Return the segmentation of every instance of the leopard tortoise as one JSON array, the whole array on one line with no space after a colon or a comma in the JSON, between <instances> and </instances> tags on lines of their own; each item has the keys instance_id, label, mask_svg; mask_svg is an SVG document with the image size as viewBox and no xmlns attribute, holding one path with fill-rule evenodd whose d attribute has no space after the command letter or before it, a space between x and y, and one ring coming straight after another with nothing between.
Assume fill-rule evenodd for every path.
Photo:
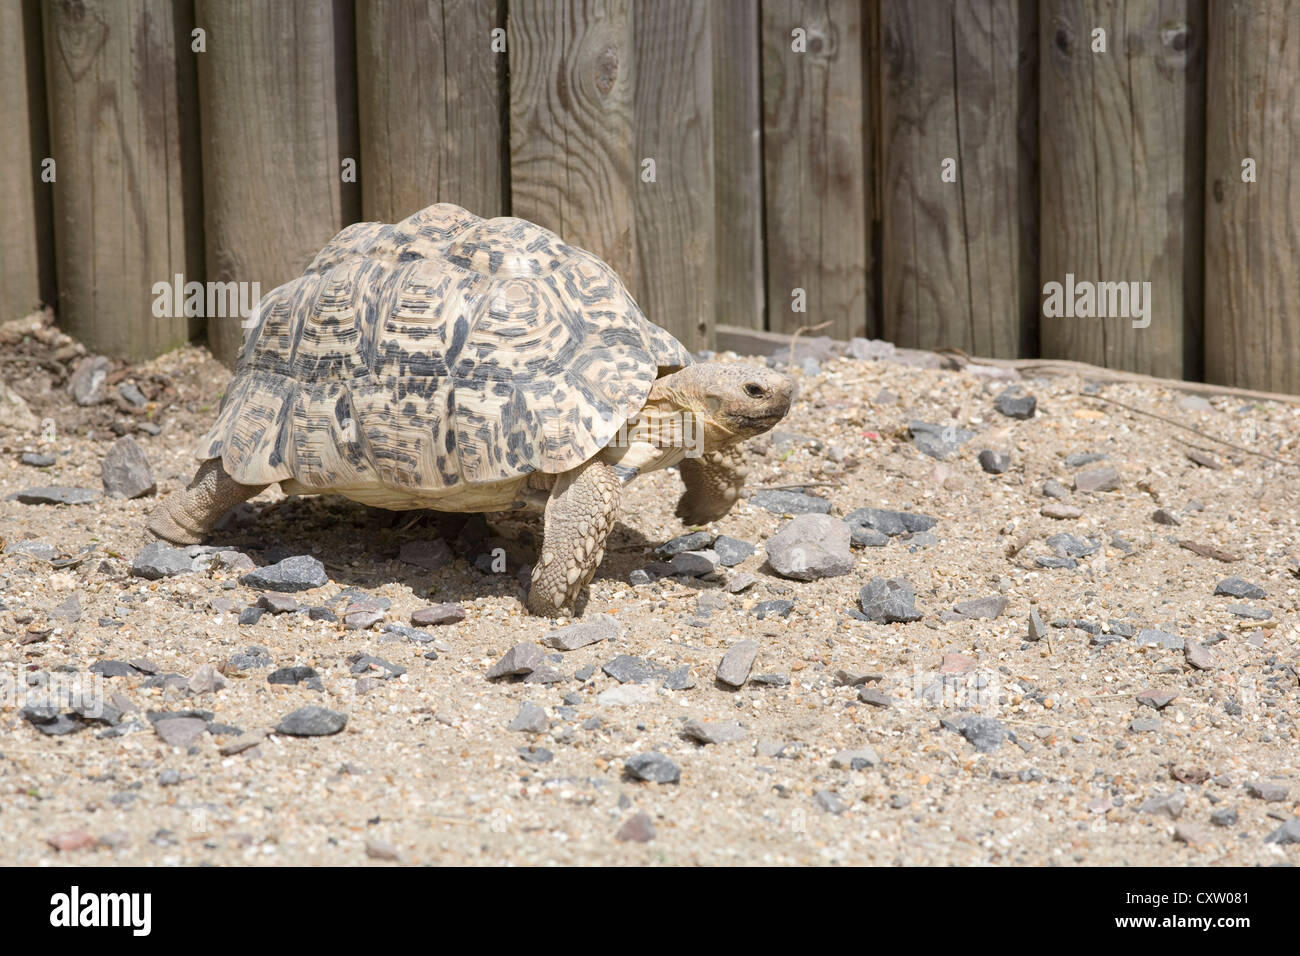
<instances>
[{"instance_id":1,"label":"leopard tortoise","mask_svg":"<svg viewBox=\"0 0 1300 956\"><path fill-rule=\"evenodd\" d=\"M737 499L745 476L739 444L775 425L789 410L793 383L765 367L693 361L677 339L645 318L614 272L592 254L567 244L547 229L517 218L481 219L454 205L438 203L396 224L358 223L343 230L320 251L303 276L278 287L259 303L216 421L195 452L202 463L189 486L165 499L149 518L148 530L180 545L199 542L229 509L276 481L287 494L333 493L386 509L430 509L447 512L544 511L544 535L526 605L535 615L566 616L597 568L616 517L622 485L641 473L677 464L685 486L676 514L690 525L719 519Z\"/></svg>"}]
</instances>

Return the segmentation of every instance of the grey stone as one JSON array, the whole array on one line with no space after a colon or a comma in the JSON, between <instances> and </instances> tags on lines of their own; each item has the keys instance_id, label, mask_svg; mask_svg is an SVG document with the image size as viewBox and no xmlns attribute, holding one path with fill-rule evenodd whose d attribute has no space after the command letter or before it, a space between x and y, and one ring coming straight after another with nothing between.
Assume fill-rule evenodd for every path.
<instances>
[{"instance_id":1,"label":"grey stone","mask_svg":"<svg viewBox=\"0 0 1300 956\"><path fill-rule=\"evenodd\" d=\"M1250 795L1266 802L1281 802L1287 799L1289 792L1289 788L1282 784L1269 781L1251 781L1246 784L1247 791Z\"/></svg>"},{"instance_id":2,"label":"grey stone","mask_svg":"<svg viewBox=\"0 0 1300 956\"><path fill-rule=\"evenodd\" d=\"M1009 452L986 449L979 452L978 461L982 469L988 474L1004 474L1011 466L1011 456Z\"/></svg>"},{"instance_id":3,"label":"grey stone","mask_svg":"<svg viewBox=\"0 0 1300 956\"><path fill-rule=\"evenodd\" d=\"M411 614L411 623L420 626L438 626L458 623L466 619L466 610L462 605L455 603L442 603L437 605L418 609Z\"/></svg>"},{"instance_id":4,"label":"grey stone","mask_svg":"<svg viewBox=\"0 0 1300 956\"><path fill-rule=\"evenodd\" d=\"M683 535L677 536L655 549L654 553L661 558L668 559L679 553L709 549L714 542L715 535L704 531L697 531Z\"/></svg>"},{"instance_id":5,"label":"grey stone","mask_svg":"<svg viewBox=\"0 0 1300 956\"><path fill-rule=\"evenodd\" d=\"M668 673L662 684L668 690L678 691L690 689L696 686L690 665L684 665Z\"/></svg>"},{"instance_id":6,"label":"grey stone","mask_svg":"<svg viewBox=\"0 0 1300 956\"><path fill-rule=\"evenodd\" d=\"M1101 545L1100 540L1095 538L1083 539L1068 533L1060 533L1048 537L1045 543L1059 555L1077 558L1089 556L1098 551Z\"/></svg>"},{"instance_id":7,"label":"grey stone","mask_svg":"<svg viewBox=\"0 0 1300 956\"><path fill-rule=\"evenodd\" d=\"M682 574L692 577L700 577L713 573L718 569L719 563L717 553L711 550L702 551L687 551L674 555L669 563L671 574Z\"/></svg>"},{"instance_id":8,"label":"grey stone","mask_svg":"<svg viewBox=\"0 0 1300 956\"><path fill-rule=\"evenodd\" d=\"M513 647L488 670L486 677L490 680L505 676L526 675L546 663L545 653L540 646L532 642L521 642Z\"/></svg>"},{"instance_id":9,"label":"grey stone","mask_svg":"<svg viewBox=\"0 0 1300 956\"><path fill-rule=\"evenodd\" d=\"M1232 604L1227 607L1228 612L1235 616L1255 620L1265 620L1272 617L1272 611L1265 608L1256 608L1249 605L1241 604Z\"/></svg>"},{"instance_id":10,"label":"grey stone","mask_svg":"<svg viewBox=\"0 0 1300 956\"><path fill-rule=\"evenodd\" d=\"M241 671L262 669L271 667L273 662L266 649L251 645L246 651L232 656L229 662L231 668Z\"/></svg>"},{"instance_id":11,"label":"grey stone","mask_svg":"<svg viewBox=\"0 0 1300 956\"><path fill-rule=\"evenodd\" d=\"M117 390L120 397L130 405L136 408L140 408L146 405L148 400L144 394L134 383L128 382L123 382L118 385Z\"/></svg>"},{"instance_id":12,"label":"grey stone","mask_svg":"<svg viewBox=\"0 0 1300 956\"><path fill-rule=\"evenodd\" d=\"M979 753L991 753L997 750L1006 738L1006 730L996 718L976 715L962 715L956 719L940 721L946 728L962 735Z\"/></svg>"},{"instance_id":13,"label":"grey stone","mask_svg":"<svg viewBox=\"0 0 1300 956\"><path fill-rule=\"evenodd\" d=\"M625 769L633 777L644 781L663 784L680 782L680 768L671 760L656 750L628 757L625 762Z\"/></svg>"},{"instance_id":14,"label":"grey stone","mask_svg":"<svg viewBox=\"0 0 1300 956\"><path fill-rule=\"evenodd\" d=\"M181 574L191 572L193 568L193 560L184 549L176 548L161 541L152 541L139 552L133 561L131 571L133 575L150 580L156 580Z\"/></svg>"},{"instance_id":15,"label":"grey stone","mask_svg":"<svg viewBox=\"0 0 1300 956\"><path fill-rule=\"evenodd\" d=\"M112 660L97 661L88 668L90 672L106 677L136 676L140 673L136 668L124 661Z\"/></svg>"},{"instance_id":16,"label":"grey stone","mask_svg":"<svg viewBox=\"0 0 1300 956\"><path fill-rule=\"evenodd\" d=\"M621 842L630 842L647 843L653 841L656 832L650 817L645 811L639 811L623 823L615 835L615 839Z\"/></svg>"},{"instance_id":17,"label":"grey stone","mask_svg":"<svg viewBox=\"0 0 1300 956\"><path fill-rule=\"evenodd\" d=\"M742 687L747 680L758 653L758 644L752 640L742 640L728 649L719 663L716 674L717 680L734 688Z\"/></svg>"},{"instance_id":18,"label":"grey stone","mask_svg":"<svg viewBox=\"0 0 1300 956\"><path fill-rule=\"evenodd\" d=\"M20 461L22 464L34 467L50 467L56 464L57 460L54 455L28 452L20 455Z\"/></svg>"},{"instance_id":19,"label":"grey stone","mask_svg":"<svg viewBox=\"0 0 1300 956\"><path fill-rule=\"evenodd\" d=\"M887 708L892 707L893 703L892 699L880 690L874 687L868 687L864 686L859 691L858 697L860 701L871 706L882 708Z\"/></svg>"},{"instance_id":20,"label":"grey stone","mask_svg":"<svg viewBox=\"0 0 1300 956\"><path fill-rule=\"evenodd\" d=\"M1130 732L1137 733L1142 733L1157 732L1161 730L1163 725L1160 719L1153 717L1139 717L1132 720L1129 725Z\"/></svg>"},{"instance_id":21,"label":"grey stone","mask_svg":"<svg viewBox=\"0 0 1300 956\"><path fill-rule=\"evenodd\" d=\"M760 686L779 687L789 686L790 682L789 677L783 674L766 673L751 676L748 682L751 686L756 685Z\"/></svg>"},{"instance_id":22,"label":"grey stone","mask_svg":"<svg viewBox=\"0 0 1300 956\"><path fill-rule=\"evenodd\" d=\"M1065 499L1069 494L1069 490L1060 482L1054 479L1048 479L1042 486L1041 492L1045 497L1049 497L1055 499Z\"/></svg>"},{"instance_id":23,"label":"grey stone","mask_svg":"<svg viewBox=\"0 0 1300 956\"><path fill-rule=\"evenodd\" d=\"M1040 641L1046 637L1047 633L1046 627L1041 617L1036 609L1031 609L1028 619L1028 627L1027 640L1034 642Z\"/></svg>"},{"instance_id":24,"label":"grey stone","mask_svg":"<svg viewBox=\"0 0 1300 956\"><path fill-rule=\"evenodd\" d=\"M870 508L859 508L848 514L844 520L852 527L861 527L877 531L890 537L911 533L927 532L936 525L938 520L928 515L910 512Z\"/></svg>"},{"instance_id":25,"label":"grey stone","mask_svg":"<svg viewBox=\"0 0 1300 956\"><path fill-rule=\"evenodd\" d=\"M627 633L627 629L609 614L602 613L591 616L579 622L550 632L543 637L542 642L548 646L566 652L600 642L621 637Z\"/></svg>"},{"instance_id":26,"label":"grey stone","mask_svg":"<svg viewBox=\"0 0 1300 956\"><path fill-rule=\"evenodd\" d=\"M399 638L421 644L433 642L437 639L434 634L428 631L410 627L394 622L390 622L384 625L384 633L397 635Z\"/></svg>"},{"instance_id":27,"label":"grey stone","mask_svg":"<svg viewBox=\"0 0 1300 956\"><path fill-rule=\"evenodd\" d=\"M830 511L831 502L823 498L798 492L775 490L761 490L756 492L748 499L752 504L777 514L826 514Z\"/></svg>"},{"instance_id":28,"label":"grey stone","mask_svg":"<svg viewBox=\"0 0 1300 956\"><path fill-rule=\"evenodd\" d=\"M66 486L40 486L19 491L8 496L8 500L12 500L24 504L57 504L76 505L89 503L99 499L99 493L90 489Z\"/></svg>"},{"instance_id":29,"label":"grey stone","mask_svg":"<svg viewBox=\"0 0 1300 956\"><path fill-rule=\"evenodd\" d=\"M399 547L399 561L430 570L438 570L451 564L454 560L454 555L445 541L441 539L407 541Z\"/></svg>"},{"instance_id":30,"label":"grey stone","mask_svg":"<svg viewBox=\"0 0 1300 956\"><path fill-rule=\"evenodd\" d=\"M1152 520L1158 524L1168 526L1181 526L1182 520L1174 513L1165 508L1160 508L1152 513Z\"/></svg>"},{"instance_id":31,"label":"grey stone","mask_svg":"<svg viewBox=\"0 0 1300 956\"><path fill-rule=\"evenodd\" d=\"M883 547L888 543L889 537L882 532L862 525L851 526L851 546L856 548L875 547Z\"/></svg>"},{"instance_id":32,"label":"grey stone","mask_svg":"<svg viewBox=\"0 0 1300 956\"><path fill-rule=\"evenodd\" d=\"M1171 703L1177 698L1177 693L1155 688L1149 688L1142 691L1136 696L1136 700L1139 705L1149 707L1160 711Z\"/></svg>"},{"instance_id":33,"label":"grey stone","mask_svg":"<svg viewBox=\"0 0 1300 956\"><path fill-rule=\"evenodd\" d=\"M268 683L287 685L301 684L311 689L323 691L324 687L317 673L312 667L305 665L295 665L290 667L280 668L270 673L267 678Z\"/></svg>"},{"instance_id":34,"label":"grey stone","mask_svg":"<svg viewBox=\"0 0 1300 956\"><path fill-rule=\"evenodd\" d=\"M713 550L717 555L720 564L725 567L731 567L739 564L756 552L755 545L742 540L726 536L719 536L712 544Z\"/></svg>"},{"instance_id":35,"label":"grey stone","mask_svg":"<svg viewBox=\"0 0 1300 956\"><path fill-rule=\"evenodd\" d=\"M820 789L814 792L812 799L814 805L824 812L836 815L844 813L848 808L847 804L834 792L826 789Z\"/></svg>"},{"instance_id":36,"label":"grey stone","mask_svg":"<svg viewBox=\"0 0 1300 956\"><path fill-rule=\"evenodd\" d=\"M227 683L224 677L210 664L204 663L197 668L189 681L189 690L196 694L214 693L226 687Z\"/></svg>"},{"instance_id":37,"label":"grey stone","mask_svg":"<svg viewBox=\"0 0 1300 956\"><path fill-rule=\"evenodd\" d=\"M239 615L237 621L239 625L248 626L257 624L265 613L265 608L255 607L249 607L242 610Z\"/></svg>"},{"instance_id":38,"label":"grey stone","mask_svg":"<svg viewBox=\"0 0 1300 956\"><path fill-rule=\"evenodd\" d=\"M869 619L877 623L913 622L921 619L922 615L915 607L915 589L906 579L877 577L872 579L859 593L859 602L863 612Z\"/></svg>"},{"instance_id":39,"label":"grey stone","mask_svg":"<svg viewBox=\"0 0 1300 956\"><path fill-rule=\"evenodd\" d=\"M1195 641L1186 641L1184 649L1185 659L1190 666L1199 670L1211 670L1217 668L1218 662L1216 655L1202 644Z\"/></svg>"},{"instance_id":40,"label":"grey stone","mask_svg":"<svg viewBox=\"0 0 1300 956\"><path fill-rule=\"evenodd\" d=\"M1087 493L1105 492L1119 490L1121 483L1119 472L1114 466L1108 465L1081 471L1076 474L1074 479L1075 489L1080 492Z\"/></svg>"},{"instance_id":41,"label":"grey stone","mask_svg":"<svg viewBox=\"0 0 1300 956\"><path fill-rule=\"evenodd\" d=\"M1035 563L1040 567L1052 569L1063 569L1072 570L1078 567L1077 561L1072 558L1052 556L1035 556Z\"/></svg>"},{"instance_id":42,"label":"grey stone","mask_svg":"<svg viewBox=\"0 0 1300 956\"><path fill-rule=\"evenodd\" d=\"M58 559L60 552L56 548L44 541L28 539L8 545L3 552L7 554L14 553L27 555L41 560L53 562Z\"/></svg>"},{"instance_id":43,"label":"grey stone","mask_svg":"<svg viewBox=\"0 0 1300 956\"><path fill-rule=\"evenodd\" d=\"M538 734L543 733L550 729L550 722L546 715L544 709L533 703L526 701L521 703L519 711L515 717L506 728L511 731Z\"/></svg>"},{"instance_id":44,"label":"grey stone","mask_svg":"<svg viewBox=\"0 0 1300 956\"><path fill-rule=\"evenodd\" d=\"M360 608L350 607L343 617L345 629L350 631L361 630L367 630L382 622L386 613L382 610L364 607Z\"/></svg>"},{"instance_id":45,"label":"grey stone","mask_svg":"<svg viewBox=\"0 0 1300 956\"><path fill-rule=\"evenodd\" d=\"M691 739L703 744L733 743L745 739L747 732L735 722L702 722L696 719L691 719L683 727L683 734Z\"/></svg>"},{"instance_id":46,"label":"grey stone","mask_svg":"<svg viewBox=\"0 0 1300 956\"><path fill-rule=\"evenodd\" d=\"M168 768L160 772L158 776L158 784L163 787L178 785L181 781L181 775L177 770Z\"/></svg>"},{"instance_id":47,"label":"grey stone","mask_svg":"<svg viewBox=\"0 0 1300 956\"><path fill-rule=\"evenodd\" d=\"M242 585L260 590L283 592L299 592L321 587L330 581L322 563L316 558L304 554L286 558L274 564L257 569L244 575L239 580Z\"/></svg>"},{"instance_id":48,"label":"grey stone","mask_svg":"<svg viewBox=\"0 0 1300 956\"><path fill-rule=\"evenodd\" d=\"M839 769L848 769L856 771L878 765L880 761L875 751L869 746L855 749L838 751L831 759L831 767Z\"/></svg>"},{"instance_id":49,"label":"grey stone","mask_svg":"<svg viewBox=\"0 0 1300 956\"><path fill-rule=\"evenodd\" d=\"M282 718L275 728L277 733L293 736L326 736L336 734L343 730L347 722L347 714L312 705L296 710Z\"/></svg>"},{"instance_id":50,"label":"grey stone","mask_svg":"<svg viewBox=\"0 0 1300 956\"><path fill-rule=\"evenodd\" d=\"M1023 393L1018 387L1012 387L1003 391L995 398L994 405L997 411L1004 415L1015 419L1024 420L1034 417L1036 411L1037 401L1036 397L1030 394Z\"/></svg>"},{"instance_id":51,"label":"grey stone","mask_svg":"<svg viewBox=\"0 0 1300 956\"><path fill-rule=\"evenodd\" d=\"M1211 822L1218 826L1229 827L1236 825L1238 821L1238 813L1235 808L1227 807L1223 807L1215 810L1211 813Z\"/></svg>"},{"instance_id":52,"label":"grey stone","mask_svg":"<svg viewBox=\"0 0 1300 956\"><path fill-rule=\"evenodd\" d=\"M177 716L179 717L169 717L155 721L153 725L156 734L166 743L171 746L186 748L194 744L207 729L207 720L196 717Z\"/></svg>"},{"instance_id":53,"label":"grey stone","mask_svg":"<svg viewBox=\"0 0 1300 956\"><path fill-rule=\"evenodd\" d=\"M1300 844L1300 818L1292 817L1271 833L1265 838L1265 842L1281 845L1287 845Z\"/></svg>"},{"instance_id":54,"label":"grey stone","mask_svg":"<svg viewBox=\"0 0 1300 956\"><path fill-rule=\"evenodd\" d=\"M78 405L85 407L100 404L108 399L106 381L111 369L111 364L108 358L101 356L89 356L81 360L77 365L66 387L68 392Z\"/></svg>"},{"instance_id":55,"label":"grey stone","mask_svg":"<svg viewBox=\"0 0 1300 956\"><path fill-rule=\"evenodd\" d=\"M617 680L621 683L641 683L650 679L653 675L650 665L641 658L628 655L619 655L602 666L602 670L609 676Z\"/></svg>"},{"instance_id":56,"label":"grey stone","mask_svg":"<svg viewBox=\"0 0 1300 956\"><path fill-rule=\"evenodd\" d=\"M1158 629L1149 628L1140 630L1137 636L1138 644L1155 644L1166 649L1183 650L1185 646L1185 640L1181 635L1177 635Z\"/></svg>"},{"instance_id":57,"label":"grey stone","mask_svg":"<svg viewBox=\"0 0 1300 956\"><path fill-rule=\"evenodd\" d=\"M77 623L81 618L83 611L79 596L74 592L51 610L52 616L61 621L68 624Z\"/></svg>"},{"instance_id":58,"label":"grey stone","mask_svg":"<svg viewBox=\"0 0 1300 956\"><path fill-rule=\"evenodd\" d=\"M865 361L891 360L896 357L897 349L893 343L882 340L869 339L860 337L852 337L845 349L846 355L856 360Z\"/></svg>"},{"instance_id":59,"label":"grey stone","mask_svg":"<svg viewBox=\"0 0 1300 956\"><path fill-rule=\"evenodd\" d=\"M1072 453L1065 458L1064 462L1067 468L1073 471L1079 469L1085 465L1100 461L1105 460L1107 456L1100 453Z\"/></svg>"},{"instance_id":60,"label":"grey stone","mask_svg":"<svg viewBox=\"0 0 1300 956\"><path fill-rule=\"evenodd\" d=\"M133 438L127 436L118 439L110 447L101 464L101 476L105 493L112 498L132 499L156 494L156 484L147 455L141 447Z\"/></svg>"},{"instance_id":61,"label":"grey stone","mask_svg":"<svg viewBox=\"0 0 1300 956\"><path fill-rule=\"evenodd\" d=\"M654 577L647 571L643 569L635 569L629 572L628 579L629 583L634 586L642 586L650 584L654 581Z\"/></svg>"},{"instance_id":62,"label":"grey stone","mask_svg":"<svg viewBox=\"0 0 1300 956\"><path fill-rule=\"evenodd\" d=\"M260 595L257 606L273 614L293 613L300 610L300 606L296 600L288 595L271 593Z\"/></svg>"},{"instance_id":63,"label":"grey stone","mask_svg":"<svg viewBox=\"0 0 1300 956\"><path fill-rule=\"evenodd\" d=\"M1163 815L1175 820L1179 819L1186 806L1187 800L1186 795L1181 791L1176 791L1171 794L1156 794L1144 801L1140 807L1140 812L1150 814Z\"/></svg>"},{"instance_id":64,"label":"grey stone","mask_svg":"<svg viewBox=\"0 0 1300 956\"><path fill-rule=\"evenodd\" d=\"M760 621L770 615L783 618L788 617L795 604L794 600L776 599L760 602L754 606L753 612Z\"/></svg>"},{"instance_id":65,"label":"grey stone","mask_svg":"<svg viewBox=\"0 0 1300 956\"><path fill-rule=\"evenodd\" d=\"M726 585L726 590L730 593L734 594L743 592L757 583L757 577L751 573L745 572L740 572L730 577Z\"/></svg>"},{"instance_id":66,"label":"grey stone","mask_svg":"<svg viewBox=\"0 0 1300 956\"><path fill-rule=\"evenodd\" d=\"M967 600L954 605L954 611L963 618L974 619L995 619L1001 615L1008 605L1008 600L1003 594L993 594L985 597Z\"/></svg>"},{"instance_id":67,"label":"grey stone","mask_svg":"<svg viewBox=\"0 0 1300 956\"><path fill-rule=\"evenodd\" d=\"M1221 579L1215 586L1214 594L1246 599L1262 599L1266 597L1266 591L1260 586L1236 576Z\"/></svg>"},{"instance_id":68,"label":"grey stone","mask_svg":"<svg viewBox=\"0 0 1300 956\"><path fill-rule=\"evenodd\" d=\"M927 456L941 460L947 459L975 435L975 432L952 425L938 425L915 421L908 423L914 447Z\"/></svg>"},{"instance_id":69,"label":"grey stone","mask_svg":"<svg viewBox=\"0 0 1300 956\"><path fill-rule=\"evenodd\" d=\"M546 664L537 667L522 680L524 684L549 684L558 683L566 679L565 675L560 671Z\"/></svg>"},{"instance_id":70,"label":"grey stone","mask_svg":"<svg viewBox=\"0 0 1300 956\"><path fill-rule=\"evenodd\" d=\"M823 514L801 514L786 523L766 544L768 564L780 575L793 580L808 581L845 575L852 571L855 562L850 549L851 528L846 522Z\"/></svg>"}]
</instances>

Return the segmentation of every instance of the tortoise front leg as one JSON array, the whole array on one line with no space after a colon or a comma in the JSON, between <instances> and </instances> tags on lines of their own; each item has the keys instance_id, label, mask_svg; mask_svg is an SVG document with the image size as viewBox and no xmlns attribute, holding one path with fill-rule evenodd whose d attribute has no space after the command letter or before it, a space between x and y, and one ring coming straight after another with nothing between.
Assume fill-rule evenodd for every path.
<instances>
[{"instance_id":1,"label":"tortoise front leg","mask_svg":"<svg viewBox=\"0 0 1300 956\"><path fill-rule=\"evenodd\" d=\"M688 525L701 525L724 517L738 499L748 470L745 466L739 443L695 457L683 459L678 467L686 488L676 508L676 515Z\"/></svg>"},{"instance_id":2,"label":"tortoise front leg","mask_svg":"<svg viewBox=\"0 0 1300 956\"><path fill-rule=\"evenodd\" d=\"M528 611L543 616L571 616L578 595L591 579L603 557L606 539L616 520L621 495L621 483L612 466L595 459L558 476L546 505L543 544L532 573L532 582L527 601Z\"/></svg>"},{"instance_id":3,"label":"tortoise front leg","mask_svg":"<svg viewBox=\"0 0 1300 956\"><path fill-rule=\"evenodd\" d=\"M177 544L198 544L231 508L261 492L266 486L243 485L227 475L219 458L204 461L190 484L183 490L175 492L163 501L152 513L147 524L147 530L159 538Z\"/></svg>"}]
</instances>

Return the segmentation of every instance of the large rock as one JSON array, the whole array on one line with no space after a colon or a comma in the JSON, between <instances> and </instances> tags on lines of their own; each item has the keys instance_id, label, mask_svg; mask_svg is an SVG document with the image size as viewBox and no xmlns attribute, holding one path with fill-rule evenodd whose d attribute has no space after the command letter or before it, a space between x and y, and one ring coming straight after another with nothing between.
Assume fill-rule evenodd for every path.
<instances>
[{"instance_id":1,"label":"large rock","mask_svg":"<svg viewBox=\"0 0 1300 956\"><path fill-rule=\"evenodd\" d=\"M913 585L904 579L878 577L871 580L859 593L859 602L863 613L871 620L877 623L913 622L920 619L922 615L915 607L915 591Z\"/></svg>"},{"instance_id":2,"label":"large rock","mask_svg":"<svg viewBox=\"0 0 1300 956\"><path fill-rule=\"evenodd\" d=\"M153 541L144 547L133 560L131 571L133 575L150 580L157 580L193 571L193 559L185 549L173 547L161 541Z\"/></svg>"},{"instance_id":3,"label":"large rock","mask_svg":"<svg viewBox=\"0 0 1300 956\"><path fill-rule=\"evenodd\" d=\"M328 584L329 579L322 563L312 556L300 555L286 558L275 564L260 568L242 576L239 580L244 585L255 589L290 593L309 590Z\"/></svg>"},{"instance_id":4,"label":"large rock","mask_svg":"<svg viewBox=\"0 0 1300 956\"><path fill-rule=\"evenodd\" d=\"M133 499L156 493L156 485L149 461L143 449L133 438L126 436L114 442L101 463L101 476L106 494L113 498Z\"/></svg>"},{"instance_id":5,"label":"large rock","mask_svg":"<svg viewBox=\"0 0 1300 956\"><path fill-rule=\"evenodd\" d=\"M99 404L108 399L106 381L111 368L111 362L104 356L90 356L79 362L68 382L67 390L79 406L89 406Z\"/></svg>"},{"instance_id":6,"label":"large rock","mask_svg":"<svg viewBox=\"0 0 1300 956\"><path fill-rule=\"evenodd\" d=\"M6 429L18 433L35 433L39 428L39 421L31 411L24 399L0 380L0 429Z\"/></svg>"},{"instance_id":7,"label":"large rock","mask_svg":"<svg viewBox=\"0 0 1300 956\"><path fill-rule=\"evenodd\" d=\"M784 577L800 581L809 581L849 574L855 563L851 548L851 527L845 521L822 514L801 514L789 521L766 544L768 562L777 573Z\"/></svg>"}]
</instances>

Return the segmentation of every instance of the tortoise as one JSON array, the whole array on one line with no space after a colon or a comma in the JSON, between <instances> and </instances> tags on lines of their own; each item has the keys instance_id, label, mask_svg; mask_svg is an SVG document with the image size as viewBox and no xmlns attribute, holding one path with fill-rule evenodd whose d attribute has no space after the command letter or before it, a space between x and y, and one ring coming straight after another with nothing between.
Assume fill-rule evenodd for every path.
<instances>
[{"instance_id":1,"label":"tortoise","mask_svg":"<svg viewBox=\"0 0 1300 956\"><path fill-rule=\"evenodd\" d=\"M552 231L518 218L482 219L455 205L436 203L395 224L358 223L345 228L320 251L303 275L274 289L257 305L216 421L195 450L202 463L190 485L166 498L150 515L148 531L177 545L199 543L228 510L277 481L286 494L332 493L385 509L429 509L447 512L544 511L543 542L532 572L527 608L537 615L567 616L600 562L619 507L622 486L640 474L677 464L685 486L675 514L691 526L723 517L738 498L745 475L739 444L773 427L789 411L793 383L764 366L695 361L679 341L645 317L612 269L590 253L565 243Z\"/></svg>"}]
</instances>

